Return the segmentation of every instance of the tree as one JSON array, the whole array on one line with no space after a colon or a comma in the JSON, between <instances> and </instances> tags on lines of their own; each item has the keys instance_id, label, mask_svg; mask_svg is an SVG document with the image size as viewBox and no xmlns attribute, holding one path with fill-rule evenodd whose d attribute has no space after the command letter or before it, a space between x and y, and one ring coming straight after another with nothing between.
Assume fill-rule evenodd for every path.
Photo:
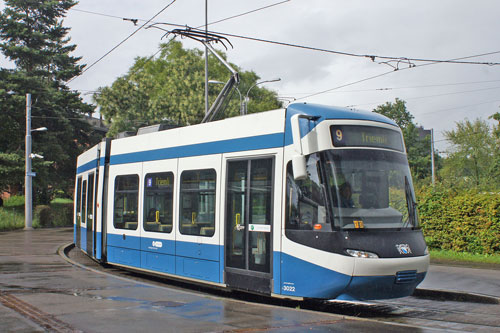
<instances>
[{"instance_id":1,"label":"tree","mask_svg":"<svg viewBox=\"0 0 500 333\"><path fill-rule=\"evenodd\" d=\"M143 126L164 122L182 125L196 124L202 120L205 112L204 99L204 60L202 51L197 49L187 50L183 48L181 42L173 41L161 46L161 53L158 59L137 58L134 64L129 70L127 74L119 78L109 87L100 88L94 99L99 107L102 114L110 126L108 135L112 136L123 131L134 131ZM280 104L275 93L264 88L256 87L251 90L250 101L248 107L249 113L279 108ZM212 79L226 82L231 73L214 57L209 55L209 72ZM239 70L241 82L238 88L242 95L260 78L254 72L248 71L243 72L232 63L233 68ZM226 106L225 116L233 116L239 114L240 96L236 90ZM213 101L223 85L209 85L209 101Z\"/></svg>"},{"instance_id":2,"label":"tree","mask_svg":"<svg viewBox=\"0 0 500 333\"><path fill-rule=\"evenodd\" d=\"M385 104L377 106L373 111L383 115L395 121L397 125L401 128L404 138L408 157L408 161L413 177L417 180L422 180L428 178L431 174L431 138L429 135L423 138L420 138L417 126L413 121L414 117L406 108L406 102L397 98L396 98L395 102L386 102ZM439 157L436 153L436 163L439 159Z\"/></svg>"},{"instance_id":3,"label":"tree","mask_svg":"<svg viewBox=\"0 0 500 333\"><path fill-rule=\"evenodd\" d=\"M71 186L75 171L76 157L81 151L83 147L92 142L92 136L89 126L81 120L83 114L89 114L94 110L91 105L83 103L78 93L69 90L65 82L81 73L83 66L78 64L80 58L69 55L77 46L68 44L70 40L67 36L69 29L62 26L62 20L67 10L77 3L72 0L5 0L5 9L0 14L0 51L16 65L14 69L0 68L0 130L3 134L0 138L0 159L9 162L2 166L2 175L9 175L8 182L4 181L0 182L0 189L4 190L8 187L20 187L24 181L25 93L31 93L33 101L32 114L32 128L47 127L49 131L42 133L33 133L33 151L45 156L45 162L33 160L33 168L38 174L34 182L35 193L39 193L38 199L49 194L49 189L60 189L67 191Z\"/></svg>"},{"instance_id":4,"label":"tree","mask_svg":"<svg viewBox=\"0 0 500 333\"><path fill-rule=\"evenodd\" d=\"M495 157L498 156L498 146L493 131L487 122L483 120L477 119L473 121L466 120L456 123L456 129L445 132L445 137L451 142L452 147L448 156L445 160L442 172L444 177L453 185L464 185L468 187L490 188L499 185L498 177L495 177L492 173L497 172Z\"/></svg>"}]
</instances>

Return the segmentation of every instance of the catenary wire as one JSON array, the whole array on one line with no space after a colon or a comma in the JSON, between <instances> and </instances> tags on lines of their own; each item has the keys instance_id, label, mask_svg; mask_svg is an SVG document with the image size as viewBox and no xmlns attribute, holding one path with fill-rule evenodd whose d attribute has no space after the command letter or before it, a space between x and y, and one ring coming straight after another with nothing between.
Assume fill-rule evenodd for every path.
<instances>
[{"instance_id":1,"label":"catenary wire","mask_svg":"<svg viewBox=\"0 0 500 333\"><path fill-rule=\"evenodd\" d=\"M408 89L412 89L429 88L450 86L467 85L487 83L500 82L500 80L485 80L483 81L477 81L463 82L451 83L433 84L414 86L390 87L386 87L367 89L345 90L336 91L332 91L332 93L350 93L363 92L382 91L386 91ZM283 92L284 95L303 95L312 94L312 92Z\"/></svg>"},{"instance_id":2,"label":"catenary wire","mask_svg":"<svg viewBox=\"0 0 500 333\"><path fill-rule=\"evenodd\" d=\"M290 1L292 0L285 0L265 6L229 17L212 22L208 23L208 25L211 25L223 22L232 19L244 16L245 15L253 13L279 5ZM123 20L130 20L130 19L118 16L101 13L85 10L77 9L72 9L70 10L91 14ZM146 59L145 64L151 60L161 51L161 46L154 54ZM136 32L142 28L153 19L150 19L136 31ZM89 66L78 76L80 76L87 70L91 67ZM178 27L185 27L185 25L175 25ZM173 38L166 43L167 46L173 39ZM147 21L142 19L137 19L137 21ZM204 26L203 24L195 29L198 29ZM70 80L67 83L71 82L75 77ZM130 35L127 39L131 37ZM95 63L91 65L92 67Z\"/></svg>"},{"instance_id":3,"label":"catenary wire","mask_svg":"<svg viewBox=\"0 0 500 333\"><path fill-rule=\"evenodd\" d=\"M413 67L430 65L440 63L472 64L493 65L497 65L500 63L484 62L469 62L457 61L460 60L489 55L498 54L500 51L491 52L454 59L446 60L423 59L413 58L398 58L379 56L373 56L356 54L323 49L314 48L293 44L271 41L250 37L240 36L232 34L222 33L217 33L220 34L232 37L248 39L276 44L303 48L326 52L361 57L374 57L382 59L417 61L427 61L430 63L415 65ZM392 69L391 71L383 73L333 88L305 96L297 99L302 99L311 97L345 87L380 77L394 72ZM260 10L274 6L283 3L287 2L290 0L277 3L254 10L227 18L222 20L212 22L209 24L214 24ZM89 13L123 19L122 18L115 16L85 11ZM186 27L183 25L168 23L168 25L180 27ZM150 57L147 61L154 57L160 50ZM455 84L448 84L451 85L456 85L461 83L457 83ZM401 68L400 70L409 68ZM494 82L498 80L490 80ZM399 90L403 88L395 88ZM195 28L197 29L202 26Z\"/></svg>"},{"instance_id":4,"label":"catenary wire","mask_svg":"<svg viewBox=\"0 0 500 333\"><path fill-rule=\"evenodd\" d=\"M86 66L84 70L77 76L74 77L68 81L66 82L69 83L79 77L85 73L87 71L94 66L111 53L124 43L134 35L148 24L155 18L167 9L174 3L176 2L176 0L172 0L169 4L164 7L157 13L153 16L145 23L142 25L132 33L106 53L90 65Z\"/></svg>"},{"instance_id":5,"label":"catenary wire","mask_svg":"<svg viewBox=\"0 0 500 333\"><path fill-rule=\"evenodd\" d=\"M315 96L336 90L348 86L367 81L374 79L393 73L404 70L411 69L424 66L440 64L433 61L433 63L429 63L419 64L412 67L408 67L397 70L393 70L376 75L363 79L349 83L345 84L332 88L305 96L296 99L298 100ZM484 53L476 55L472 55L458 58L451 59L449 60L453 61L464 59L468 59L478 57L495 53L500 53L500 51L496 51L494 52Z\"/></svg>"},{"instance_id":6,"label":"catenary wire","mask_svg":"<svg viewBox=\"0 0 500 333\"><path fill-rule=\"evenodd\" d=\"M303 49L334 54L355 57L374 59L382 59L392 61L426 62L429 64L421 64L420 66L428 65L436 63L441 63L477 65L486 65L493 66L500 65L500 62L492 62L462 61L460 60L495 54L500 54L500 51L495 51L472 56L463 57L445 60L435 59L416 58L393 56L388 56L369 54L360 54L334 50L308 46L291 43L276 41L265 39L222 32L214 31L208 31L209 33L224 36L237 38L260 42ZM178 27L187 27L177 24L169 23L165 22L161 22L160 24ZM419 65L414 65L411 67L415 67ZM200 29L198 28L190 28L193 29Z\"/></svg>"},{"instance_id":7,"label":"catenary wire","mask_svg":"<svg viewBox=\"0 0 500 333\"><path fill-rule=\"evenodd\" d=\"M444 93L431 95L404 98L405 101L409 100L413 100L429 98L446 96L460 94L476 92L500 89L500 85L496 87L492 87L479 89L462 91ZM385 102L368 102L370 103L357 104L346 106L349 107L355 107L369 105L379 105Z\"/></svg>"}]
</instances>

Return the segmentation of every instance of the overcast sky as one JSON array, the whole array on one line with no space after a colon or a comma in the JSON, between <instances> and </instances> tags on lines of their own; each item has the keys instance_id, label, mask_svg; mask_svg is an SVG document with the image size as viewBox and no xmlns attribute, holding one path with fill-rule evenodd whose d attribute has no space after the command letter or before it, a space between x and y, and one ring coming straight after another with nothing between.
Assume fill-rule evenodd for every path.
<instances>
[{"instance_id":1,"label":"overcast sky","mask_svg":"<svg viewBox=\"0 0 500 333\"><path fill-rule=\"evenodd\" d=\"M412 1L390 0L291 0L266 9L211 25L210 30L342 52L383 56L447 60L500 51L500 0L426 0ZM265 84L282 96L295 98L299 101L340 106L354 106L359 109L371 110L380 104L399 98L405 100L417 123L427 128L434 128L437 148L442 151L447 147L442 131L454 129L456 121L479 118L486 119L500 109L500 66L455 64L439 64L420 66L422 62L411 62L418 67L408 69L408 64L401 63L398 71L391 72L393 67L361 57L354 57L275 45L236 38L229 38L235 48L227 50L228 59L245 70L253 70L264 80L279 77L281 82ZM83 0L69 11L63 25L70 27L71 42L77 45L75 55L83 57L82 63L91 64L119 43L171 2L171 0ZM162 34L159 30L143 29L98 63L68 85L72 88L86 93L111 84L118 77L126 73L136 57L153 55L157 50ZM196 27L205 24L205 0L178 0L155 18L153 22L168 22ZM280 2L280 0L208 0L208 21L213 22ZM465 61L500 62L500 53L467 59ZM385 73L389 74L310 97L307 96ZM182 40L187 47L203 48L193 42ZM139 19L138 26L121 18ZM0 59L0 67L10 66L5 59ZM87 13L78 10L94 12L102 15ZM0 11L5 7L0 0Z\"/></svg>"}]
</instances>

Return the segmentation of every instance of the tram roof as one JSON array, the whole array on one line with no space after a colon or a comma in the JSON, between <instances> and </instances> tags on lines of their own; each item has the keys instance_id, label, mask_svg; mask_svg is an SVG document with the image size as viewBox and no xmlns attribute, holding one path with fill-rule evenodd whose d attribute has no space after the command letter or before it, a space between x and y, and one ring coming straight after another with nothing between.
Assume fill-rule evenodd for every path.
<instances>
[{"instance_id":1,"label":"tram roof","mask_svg":"<svg viewBox=\"0 0 500 333\"><path fill-rule=\"evenodd\" d=\"M362 120L367 120L380 122L396 126L398 125L391 119L375 112L364 111L347 108L323 105L311 103L293 103L287 107L287 118L289 118L295 114L305 114L313 116L319 116L318 122L328 119L339 119Z\"/></svg>"}]
</instances>

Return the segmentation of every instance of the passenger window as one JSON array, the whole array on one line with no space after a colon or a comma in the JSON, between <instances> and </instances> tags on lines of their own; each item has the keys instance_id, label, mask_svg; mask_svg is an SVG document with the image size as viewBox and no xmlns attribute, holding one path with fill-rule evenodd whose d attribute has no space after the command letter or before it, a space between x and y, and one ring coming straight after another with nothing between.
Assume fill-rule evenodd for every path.
<instances>
[{"instance_id":1,"label":"passenger window","mask_svg":"<svg viewBox=\"0 0 500 333\"><path fill-rule=\"evenodd\" d=\"M81 220L81 224L82 226L86 226L87 216L87 205L86 207L87 201L87 180L85 180L83 181L82 192L82 201Z\"/></svg>"},{"instance_id":2,"label":"passenger window","mask_svg":"<svg viewBox=\"0 0 500 333\"><path fill-rule=\"evenodd\" d=\"M202 170L184 171L181 176L180 193L180 224L179 229L181 234L190 235L196 235L209 237L214 235L215 231L215 201L216 179L216 172L211 168L206 170Z\"/></svg>"},{"instance_id":3,"label":"passenger window","mask_svg":"<svg viewBox=\"0 0 500 333\"><path fill-rule=\"evenodd\" d=\"M115 189L113 219L113 224L115 228L119 229L136 230L138 225L138 189L139 179L138 175L125 175L123 176L117 176L115 180Z\"/></svg>"},{"instance_id":4,"label":"passenger window","mask_svg":"<svg viewBox=\"0 0 500 333\"><path fill-rule=\"evenodd\" d=\"M82 178L80 177L78 177L76 195L76 223L79 227L80 226L81 220L81 196Z\"/></svg>"},{"instance_id":5,"label":"passenger window","mask_svg":"<svg viewBox=\"0 0 500 333\"><path fill-rule=\"evenodd\" d=\"M163 173L153 173L145 175L144 216L144 225L143 227L145 231L169 233L172 231L173 213L173 185L174 177L172 172L165 172Z\"/></svg>"}]
</instances>

